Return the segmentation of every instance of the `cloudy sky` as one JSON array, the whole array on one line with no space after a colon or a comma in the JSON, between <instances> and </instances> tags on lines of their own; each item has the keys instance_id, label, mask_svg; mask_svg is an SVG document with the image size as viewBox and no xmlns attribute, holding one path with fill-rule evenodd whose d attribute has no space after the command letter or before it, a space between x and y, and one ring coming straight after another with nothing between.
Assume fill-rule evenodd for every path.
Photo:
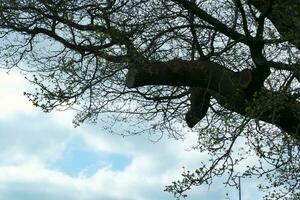
<instances>
[{"instance_id":1,"label":"cloudy sky","mask_svg":"<svg viewBox=\"0 0 300 200\"><path fill-rule=\"evenodd\" d=\"M154 200L158 199L170 200L174 199L171 194L163 192L164 186L179 178L183 166L189 169L195 169L200 162L207 155L194 151L186 151L196 140L196 135L189 134L184 141L177 141L164 138L155 143L147 136L122 137L110 134L101 128L101 124L95 125L86 124L76 128L72 125L73 114L69 112L62 112L42 113L39 109L32 106L23 95L23 91L28 90L29 86L23 76L15 72L6 73L0 70L0 186L0 200L97 200ZM187 199L194 200L198 199L213 200L225 200L227 192L231 200L238 200L238 190L223 187L221 178L209 187L198 187L191 191ZM255 180L243 180L243 200L258 199L260 196L255 185Z\"/></svg>"}]
</instances>

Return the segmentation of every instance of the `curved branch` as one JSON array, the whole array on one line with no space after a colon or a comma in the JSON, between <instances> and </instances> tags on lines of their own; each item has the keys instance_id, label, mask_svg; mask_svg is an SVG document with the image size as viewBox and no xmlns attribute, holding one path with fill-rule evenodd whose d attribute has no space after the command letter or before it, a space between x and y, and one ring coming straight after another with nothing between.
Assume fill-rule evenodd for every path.
<instances>
[{"instance_id":1,"label":"curved branch","mask_svg":"<svg viewBox=\"0 0 300 200\"><path fill-rule=\"evenodd\" d=\"M267 16L271 21L283 37L288 40L293 44L299 49L300 49L300 22L299 24L300 16L300 4L298 0L290 0L286 1L278 0L273 0L272 11ZM269 1L254 0L250 0L250 3L253 5L262 13L270 7L269 5Z\"/></svg>"},{"instance_id":2,"label":"curved branch","mask_svg":"<svg viewBox=\"0 0 300 200\"><path fill-rule=\"evenodd\" d=\"M249 44L250 41L249 38L244 35L237 32L234 29L230 28L221 22L217 19L207 13L203 10L199 8L196 4L186 0L173 0L173 1L178 3L188 10L196 16L207 22L215 27L215 28L228 37L232 39L237 40L246 44Z\"/></svg>"}]
</instances>

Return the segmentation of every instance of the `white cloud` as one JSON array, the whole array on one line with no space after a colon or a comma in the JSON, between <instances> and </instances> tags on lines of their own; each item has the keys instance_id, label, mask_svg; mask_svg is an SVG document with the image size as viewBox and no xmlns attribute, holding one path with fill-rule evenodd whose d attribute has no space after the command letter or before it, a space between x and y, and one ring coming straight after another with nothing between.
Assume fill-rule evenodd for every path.
<instances>
[{"instance_id":1,"label":"white cloud","mask_svg":"<svg viewBox=\"0 0 300 200\"><path fill-rule=\"evenodd\" d=\"M167 195L157 190L158 186L162 186L161 181L157 176L150 177L146 176L141 176L135 172L129 173L125 170L124 172L114 172L107 169L100 169L93 177L87 178L78 178L70 177L58 172L52 171L46 168L41 163L35 162L26 164L0 167L0 194L6 193L8 189L16 194L25 192L25 196L33 195L34 193L42 199L44 194L51 195L49 194L64 195L71 198L69 199L107 199L103 197L107 197L114 199L161 199L158 197L167 197ZM27 191L26 191L21 187L14 187L14 185L24 185Z\"/></svg>"},{"instance_id":2,"label":"white cloud","mask_svg":"<svg viewBox=\"0 0 300 200\"><path fill-rule=\"evenodd\" d=\"M12 118L16 113L29 113L33 110L33 106L29 102L23 94L23 93L26 89L26 81L22 75L12 72L8 74L7 74L2 71L0 73L0 89L1 87L0 94L0 121L1 121Z\"/></svg>"},{"instance_id":3,"label":"white cloud","mask_svg":"<svg viewBox=\"0 0 300 200\"><path fill-rule=\"evenodd\" d=\"M171 195L161 192L165 183L164 176L164 171L152 173L147 172L148 168L144 163L138 162L133 162L126 170L119 172L115 172L108 169L101 169L93 177L69 177L62 173L47 169L42 163L36 162L32 162L27 164L0 167L0 193L5 200L9 194L10 200L17 200L18 194L22 193L24 198L33 196L37 199L51 199L51 197L59 200L78 199L104 199L119 200L124 199L141 200L164 199L173 199ZM219 180L217 184L213 184L209 192L203 187L194 189L191 193L189 199L215 199L215 197L225 197L225 190ZM255 194L256 190L251 186L251 182L244 183L244 190L243 195L245 200L256 199ZM227 189L231 197L237 196L237 190ZM175 170L173 173L169 173L170 176L176 174ZM143 175L142 172L146 169L146 171ZM145 164L149 164L147 160ZM152 166L150 162L150 168Z\"/></svg>"}]
</instances>

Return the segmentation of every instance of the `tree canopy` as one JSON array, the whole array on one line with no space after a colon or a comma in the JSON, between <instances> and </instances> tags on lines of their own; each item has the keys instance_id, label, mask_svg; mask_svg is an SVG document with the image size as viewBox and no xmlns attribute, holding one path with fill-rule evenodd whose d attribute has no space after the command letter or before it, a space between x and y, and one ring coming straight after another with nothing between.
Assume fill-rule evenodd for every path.
<instances>
[{"instance_id":1,"label":"tree canopy","mask_svg":"<svg viewBox=\"0 0 300 200\"><path fill-rule=\"evenodd\" d=\"M1 66L7 68L18 67L35 75L27 79L37 87L34 93L25 93L34 104L47 112L56 109L73 109L78 112L73 122L77 125L85 121L105 120L110 131L124 122L131 128L120 133L125 135L147 133L183 138L186 126L199 135L194 148L201 151L207 151L212 158L207 162L201 163L195 172L184 171L182 180L176 181L166 187L166 191L172 192L176 197L182 197L193 186L210 184L213 177L223 175L228 177L226 184L235 185L236 175L261 177L267 180L259 188L266 191L267 198L295 198L300 188L300 161L299 157L300 127L300 6L299 0L167 0L0 0ZM257 156L258 162L245 165L245 161Z\"/></svg>"}]
</instances>

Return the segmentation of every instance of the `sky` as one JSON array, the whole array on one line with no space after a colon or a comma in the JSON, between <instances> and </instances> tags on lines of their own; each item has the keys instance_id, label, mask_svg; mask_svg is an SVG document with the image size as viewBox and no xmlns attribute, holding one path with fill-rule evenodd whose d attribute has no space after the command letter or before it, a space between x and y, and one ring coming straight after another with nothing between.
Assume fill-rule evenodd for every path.
<instances>
[{"instance_id":1,"label":"sky","mask_svg":"<svg viewBox=\"0 0 300 200\"><path fill-rule=\"evenodd\" d=\"M125 137L108 133L102 128L101 124L84 124L75 128L72 123L73 114L71 111L44 113L38 108L33 106L22 93L31 89L28 83L19 72L12 71L8 74L4 71L0 71L0 196L0 200L99 200L174 200L172 194L164 192L164 186L169 184L173 181L179 180L183 165L187 169L196 169L200 162L206 159L207 154L188 150L197 140L197 134L188 134L184 140L178 140L163 138L157 142L153 142L149 136L142 135ZM209 188L207 186L195 187L188 194L188 200L222 200L226 199L238 200L238 189L224 187L221 178L216 180ZM242 200L258 199L261 195L256 188L256 180L242 180Z\"/></svg>"}]
</instances>

